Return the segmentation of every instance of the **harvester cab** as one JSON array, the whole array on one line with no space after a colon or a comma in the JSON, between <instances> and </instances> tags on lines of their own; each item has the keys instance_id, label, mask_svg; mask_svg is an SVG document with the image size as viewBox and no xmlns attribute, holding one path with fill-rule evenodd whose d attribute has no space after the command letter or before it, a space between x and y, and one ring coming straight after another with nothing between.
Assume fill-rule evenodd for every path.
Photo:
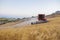
<instances>
[{"instance_id":1,"label":"harvester cab","mask_svg":"<svg viewBox=\"0 0 60 40\"><path fill-rule=\"evenodd\" d=\"M31 22L31 24L37 24L44 23L48 22L46 18L45 19L45 14L38 14L38 19L37 17L38 21L34 22Z\"/></svg>"}]
</instances>

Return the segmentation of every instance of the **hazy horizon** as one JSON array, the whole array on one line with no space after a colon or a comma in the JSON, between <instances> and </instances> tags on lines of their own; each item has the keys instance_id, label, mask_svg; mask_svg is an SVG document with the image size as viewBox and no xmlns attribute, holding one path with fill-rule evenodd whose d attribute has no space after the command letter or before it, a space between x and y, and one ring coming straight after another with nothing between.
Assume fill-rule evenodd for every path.
<instances>
[{"instance_id":1,"label":"hazy horizon","mask_svg":"<svg viewBox=\"0 0 60 40\"><path fill-rule=\"evenodd\" d=\"M27 17L36 16L38 14L42 14L40 13L48 15L55 12L55 11L59 11L60 9L60 0L0 0L0 17L14 17L12 18L16 17L14 18L20 18Z\"/></svg>"}]
</instances>

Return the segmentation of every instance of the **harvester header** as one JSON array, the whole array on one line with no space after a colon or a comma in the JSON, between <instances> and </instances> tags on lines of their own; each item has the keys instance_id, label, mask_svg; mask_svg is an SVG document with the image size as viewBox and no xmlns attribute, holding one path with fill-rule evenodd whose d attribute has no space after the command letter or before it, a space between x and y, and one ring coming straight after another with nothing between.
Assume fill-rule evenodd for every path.
<instances>
[{"instance_id":1,"label":"harvester header","mask_svg":"<svg viewBox=\"0 0 60 40\"><path fill-rule=\"evenodd\" d=\"M44 23L48 22L46 18L45 19L45 14L38 14L38 19L37 17L38 21L34 22L30 23L32 24L35 24Z\"/></svg>"}]
</instances>

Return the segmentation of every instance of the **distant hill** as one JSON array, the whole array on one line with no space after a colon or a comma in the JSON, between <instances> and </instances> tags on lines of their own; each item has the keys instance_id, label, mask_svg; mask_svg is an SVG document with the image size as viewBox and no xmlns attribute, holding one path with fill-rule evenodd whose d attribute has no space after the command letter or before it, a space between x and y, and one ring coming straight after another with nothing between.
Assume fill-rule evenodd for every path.
<instances>
[{"instance_id":1,"label":"distant hill","mask_svg":"<svg viewBox=\"0 0 60 40\"><path fill-rule=\"evenodd\" d=\"M57 12L50 14L52 15L50 15L45 16L50 18L59 16L60 18L60 11L55 11Z\"/></svg>"},{"instance_id":2,"label":"distant hill","mask_svg":"<svg viewBox=\"0 0 60 40\"><path fill-rule=\"evenodd\" d=\"M56 12L51 15L60 15L60 11L56 11Z\"/></svg>"}]
</instances>

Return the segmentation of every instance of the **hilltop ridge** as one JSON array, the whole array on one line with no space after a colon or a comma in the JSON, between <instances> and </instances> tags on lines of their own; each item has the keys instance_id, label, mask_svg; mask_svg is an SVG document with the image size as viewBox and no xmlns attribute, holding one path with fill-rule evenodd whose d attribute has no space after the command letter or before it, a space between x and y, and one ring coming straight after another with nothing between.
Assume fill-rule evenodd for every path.
<instances>
[{"instance_id":1,"label":"hilltop ridge","mask_svg":"<svg viewBox=\"0 0 60 40\"><path fill-rule=\"evenodd\" d=\"M59 16L60 18L60 11L56 11L56 12L46 16L46 17L51 18Z\"/></svg>"}]
</instances>

